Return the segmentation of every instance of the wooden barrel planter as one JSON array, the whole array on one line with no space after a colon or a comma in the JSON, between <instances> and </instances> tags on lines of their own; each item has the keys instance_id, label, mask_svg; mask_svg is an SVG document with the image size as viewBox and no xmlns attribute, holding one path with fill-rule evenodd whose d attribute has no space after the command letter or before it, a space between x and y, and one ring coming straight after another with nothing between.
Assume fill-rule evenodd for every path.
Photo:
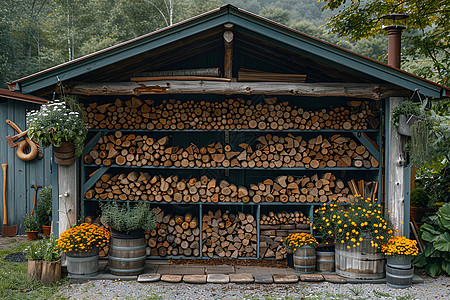
<instances>
[{"instance_id":1,"label":"wooden barrel planter","mask_svg":"<svg viewBox=\"0 0 450 300\"><path fill-rule=\"evenodd\" d=\"M317 271L322 272L334 272L335 264L335 252L333 251L316 251L316 267Z\"/></svg>"},{"instance_id":2,"label":"wooden barrel planter","mask_svg":"<svg viewBox=\"0 0 450 300\"><path fill-rule=\"evenodd\" d=\"M96 275L98 270L98 260L99 262L98 248L93 248L92 251L79 253L77 252L66 253L67 269L68 273L73 277L88 277Z\"/></svg>"},{"instance_id":3,"label":"wooden barrel planter","mask_svg":"<svg viewBox=\"0 0 450 300\"><path fill-rule=\"evenodd\" d=\"M143 230L135 231L128 233L121 233L111 229L111 236L109 250L109 269L111 274L123 276L133 276L138 275L144 272L146 259L146 242L144 232Z\"/></svg>"},{"instance_id":4,"label":"wooden barrel planter","mask_svg":"<svg viewBox=\"0 0 450 300\"><path fill-rule=\"evenodd\" d=\"M32 260L28 260L28 279L34 279L40 281L45 285L49 285L60 280L61 278L61 260L53 262L42 261Z\"/></svg>"},{"instance_id":5,"label":"wooden barrel planter","mask_svg":"<svg viewBox=\"0 0 450 300\"><path fill-rule=\"evenodd\" d=\"M365 280L368 279L379 279L385 277L385 261L384 254L373 247L372 247L369 239L364 239L359 246L348 249L346 244L339 243L336 245L335 256L336 273L341 276L348 278Z\"/></svg>"},{"instance_id":6,"label":"wooden barrel planter","mask_svg":"<svg viewBox=\"0 0 450 300\"><path fill-rule=\"evenodd\" d=\"M315 247L309 246L302 246L304 247L300 247L295 250L293 258L294 268L296 272L301 273L307 274L316 272L315 271L316 263L316 251Z\"/></svg>"},{"instance_id":7,"label":"wooden barrel planter","mask_svg":"<svg viewBox=\"0 0 450 300\"><path fill-rule=\"evenodd\" d=\"M75 162L76 158L74 152L74 144L72 143L66 142L62 142L60 147L53 147L54 152L55 162L56 163L60 165L71 165Z\"/></svg>"}]
</instances>

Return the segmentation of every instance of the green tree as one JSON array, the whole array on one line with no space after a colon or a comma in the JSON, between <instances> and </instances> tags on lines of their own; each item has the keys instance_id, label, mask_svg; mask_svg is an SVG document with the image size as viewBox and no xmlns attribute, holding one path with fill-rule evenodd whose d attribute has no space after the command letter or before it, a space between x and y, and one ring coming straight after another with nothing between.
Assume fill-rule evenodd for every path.
<instances>
[{"instance_id":1,"label":"green tree","mask_svg":"<svg viewBox=\"0 0 450 300\"><path fill-rule=\"evenodd\" d=\"M409 15L408 25L404 35L404 39L406 43L406 55L415 60L431 60L431 64L432 68L428 68L428 72L433 74L426 77L430 79L446 85L450 84L449 76L450 68L450 38L448 33L450 25L450 2L447 0L393 0L381 1L375 0L359 1L353 0L349 3L344 0L321 0L326 3L323 9L333 11L338 9L338 13L331 17L328 24L333 29L330 31L357 41L363 38L386 34L382 29L380 21L380 16L391 13L404 13Z\"/></svg>"},{"instance_id":2,"label":"green tree","mask_svg":"<svg viewBox=\"0 0 450 300\"><path fill-rule=\"evenodd\" d=\"M281 8L278 8L271 6L268 7L264 8L258 13L262 16L273 21L286 25L289 24L290 18L290 12Z\"/></svg>"}]
</instances>

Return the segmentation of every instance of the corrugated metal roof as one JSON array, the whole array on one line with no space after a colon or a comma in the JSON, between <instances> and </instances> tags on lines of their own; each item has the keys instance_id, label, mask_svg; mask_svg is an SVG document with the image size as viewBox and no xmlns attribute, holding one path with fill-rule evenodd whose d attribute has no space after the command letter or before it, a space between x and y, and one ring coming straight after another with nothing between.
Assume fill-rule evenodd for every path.
<instances>
[{"instance_id":1,"label":"corrugated metal roof","mask_svg":"<svg viewBox=\"0 0 450 300\"><path fill-rule=\"evenodd\" d=\"M0 98L4 98L12 100L26 102L38 104L44 104L48 102L50 100L48 100L30 95L23 94L15 92L5 89L0 89Z\"/></svg>"}]
</instances>

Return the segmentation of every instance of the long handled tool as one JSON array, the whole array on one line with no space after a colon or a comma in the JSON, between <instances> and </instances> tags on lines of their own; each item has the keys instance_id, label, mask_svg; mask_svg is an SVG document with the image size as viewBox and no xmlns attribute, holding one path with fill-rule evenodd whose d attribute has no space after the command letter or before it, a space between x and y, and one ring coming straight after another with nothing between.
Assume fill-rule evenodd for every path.
<instances>
[{"instance_id":1,"label":"long handled tool","mask_svg":"<svg viewBox=\"0 0 450 300\"><path fill-rule=\"evenodd\" d=\"M33 215L35 208L36 201L37 195L37 193L38 189L42 187L43 186L37 185L32 185L31 187L35 189L34 199L32 211L30 215Z\"/></svg>"},{"instance_id":2,"label":"long handled tool","mask_svg":"<svg viewBox=\"0 0 450 300\"><path fill-rule=\"evenodd\" d=\"M2 164L3 176L3 198L4 214L2 230L2 236L5 237L9 237L17 235L17 225L7 226L7 215L6 194L6 184L7 168L7 164Z\"/></svg>"}]
</instances>

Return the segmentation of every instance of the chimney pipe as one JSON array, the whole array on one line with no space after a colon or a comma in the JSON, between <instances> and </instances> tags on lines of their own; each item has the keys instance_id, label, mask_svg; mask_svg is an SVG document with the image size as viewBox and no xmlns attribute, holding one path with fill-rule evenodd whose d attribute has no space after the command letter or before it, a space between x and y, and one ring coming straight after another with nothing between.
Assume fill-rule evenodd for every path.
<instances>
[{"instance_id":1,"label":"chimney pipe","mask_svg":"<svg viewBox=\"0 0 450 300\"><path fill-rule=\"evenodd\" d=\"M396 21L404 20L410 16L403 14L396 14L392 13L392 14L385 15L381 17L384 23L387 23L387 25L383 24L382 28L387 31L388 35L388 65L396 68L400 68L401 64L401 41L402 31L407 27L403 25L396 24Z\"/></svg>"}]
</instances>

